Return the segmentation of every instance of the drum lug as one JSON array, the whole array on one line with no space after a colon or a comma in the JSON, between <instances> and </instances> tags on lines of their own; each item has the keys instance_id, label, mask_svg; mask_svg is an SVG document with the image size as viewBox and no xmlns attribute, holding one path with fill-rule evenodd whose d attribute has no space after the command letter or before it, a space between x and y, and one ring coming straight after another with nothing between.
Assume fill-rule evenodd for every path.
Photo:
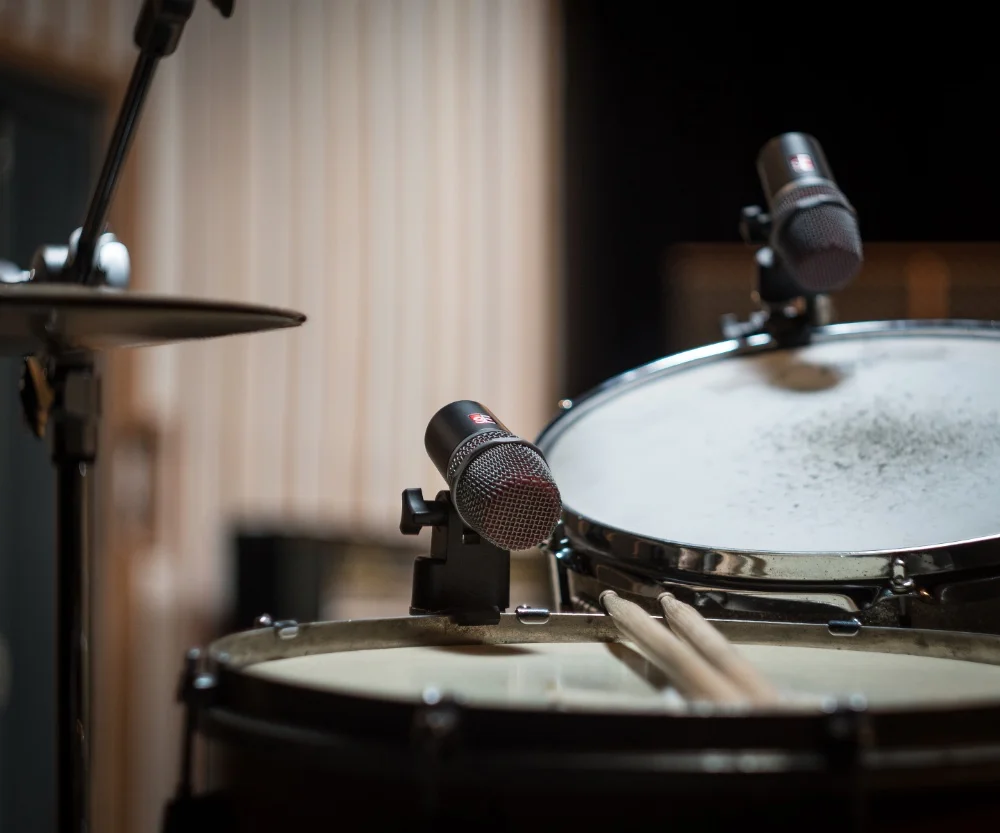
<instances>
[{"instance_id":1,"label":"drum lug","mask_svg":"<svg viewBox=\"0 0 1000 833\"><path fill-rule=\"evenodd\" d=\"M825 727L825 758L830 776L837 779L843 778L848 792L849 804L846 808L851 818L853 830L860 831L866 829L866 795L864 778L865 766L865 752L872 744L872 731L867 712L867 705L862 698L853 697L839 704L828 715Z\"/></svg>"},{"instance_id":2,"label":"drum lug","mask_svg":"<svg viewBox=\"0 0 1000 833\"><path fill-rule=\"evenodd\" d=\"M423 792L422 796L423 810L427 814L433 814L438 810L440 802L440 769L443 759L453 752L458 744L458 737L461 724L461 714L458 705L451 699L442 697L436 690L430 689L424 693L423 704L415 713L412 725L412 738L418 760L418 774L422 782Z\"/></svg>"},{"instance_id":3,"label":"drum lug","mask_svg":"<svg viewBox=\"0 0 1000 833\"><path fill-rule=\"evenodd\" d=\"M208 828L191 826L197 821L204 821L212 815L209 810L217 814L220 809L216 805L218 798L211 796L194 796L193 772L194 744L198 712L212 705L217 689L216 676L201 669L202 651L195 647L187 652L176 699L185 706L185 722L182 739L181 766L181 775L176 794L166 807L162 829L166 833L177 831Z\"/></svg>"},{"instance_id":4,"label":"drum lug","mask_svg":"<svg viewBox=\"0 0 1000 833\"><path fill-rule=\"evenodd\" d=\"M190 708L197 709L210 705L215 693L217 681L214 675L201 670L202 651L194 647L187 654L177 697L178 701Z\"/></svg>"},{"instance_id":5,"label":"drum lug","mask_svg":"<svg viewBox=\"0 0 1000 833\"><path fill-rule=\"evenodd\" d=\"M416 712L413 723L413 736L419 750L433 758L437 759L450 748L460 724L460 715L458 706L452 699L441 697L436 690L428 690L424 695L424 704Z\"/></svg>"}]
</instances>

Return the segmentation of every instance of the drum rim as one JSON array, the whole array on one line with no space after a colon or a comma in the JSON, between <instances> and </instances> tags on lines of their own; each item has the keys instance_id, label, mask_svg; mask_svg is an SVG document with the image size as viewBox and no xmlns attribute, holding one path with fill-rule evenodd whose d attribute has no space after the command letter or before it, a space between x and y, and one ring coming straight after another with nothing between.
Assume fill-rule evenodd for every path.
<instances>
[{"instance_id":1,"label":"drum rim","mask_svg":"<svg viewBox=\"0 0 1000 833\"><path fill-rule=\"evenodd\" d=\"M909 577L932 576L1000 565L1000 534L919 547L862 551L783 551L728 548L663 539L610 525L577 511L563 503L562 521L545 546L558 555L577 549L654 577L693 577L696 582L711 576L735 584L785 584L836 587L848 581L887 586L892 578L894 562L900 563ZM559 436L587 411L628 390L658 378L715 361L783 349L796 349L776 344L769 335L761 334L744 339L723 341L666 356L617 375L575 398L560 403L561 412L543 428L534 442L544 455ZM813 330L814 341L820 343L856 338L901 336L956 337L963 335L975 338L1000 339L1000 321L961 319L903 319L826 325Z\"/></svg>"},{"instance_id":2,"label":"drum rim","mask_svg":"<svg viewBox=\"0 0 1000 833\"><path fill-rule=\"evenodd\" d=\"M868 768L893 771L934 766L967 766L971 760L1000 764L1000 699L994 702L969 702L959 707L935 704L902 708L867 708L855 702L815 711L729 713L709 708L686 714L638 711L568 710L457 704L463 748L472 755L494 750L501 755L604 755L634 760L635 755L675 756L680 769L718 772L719 759L731 754L735 762L760 752L783 771L813 768L831 723L850 712L863 724ZM422 715L443 705L317 689L246 673L246 667L272 659L331 652L316 650L340 638L343 650L369 649L396 639L392 647L456 644L526 644L544 642L622 642L611 619L600 614L552 614L544 624L523 624L515 614L503 614L498 626L459 627L443 617L421 616L276 626L227 635L208 646L208 672L216 692L198 722L210 736L253 742L255 738L321 748L327 740L342 754L346 743L413 747L412 728ZM822 624L712 620L732 641L917 654L1000 664L1000 635L862 626L853 636L838 636Z\"/></svg>"}]
</instances>

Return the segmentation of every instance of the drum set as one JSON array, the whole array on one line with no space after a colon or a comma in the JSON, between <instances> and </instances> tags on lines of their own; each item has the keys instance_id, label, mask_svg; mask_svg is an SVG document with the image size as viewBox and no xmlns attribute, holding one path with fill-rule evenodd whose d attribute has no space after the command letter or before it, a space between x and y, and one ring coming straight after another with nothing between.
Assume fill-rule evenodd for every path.
<instances>
[{"instance_id":1,"label":"drum set","mask_svg":"<svg viewBox=\"0 0 1000 833\"><path fill-rule=\"evenodd\" d=\"M830 324L826 296L776 297L762 272L762 314L746 325L725 324L726 340L632 370L574 401L567 401L534 443L559 487L563 512L541 548L552 567L552 602L477 619L415 608L393 619L303 623L268 618L188 654L178 694L187 715L178 793L164 811L164 831L325 831L338 824L390 830L468 825L480 830L516 830L528 825L715 828L736 824L815 830L930 830L946 824L993 830L1000 816L1000 460L1000 394L988 382L1000 367L1000 329L991 322L949 321ZM103 230L107 209L157 62L173 52L194 3L145 2L135 34L140 54L90 211L69 246L44 248L27 272L6 270L0 292L0 343L26 358L22 396L31 429L51 438L58 479L59 830L89 830L88 473L95 460L99 395L94 350L299 326L302 314L257 306L145 296L127 292L128 252ZM683 695L650 645L672 632L665 597L677 601L776 690L802 697L734 705ZM504 609L507 551L485 543L451 511L446 491L433 503L407 489L401 532L435 527L431 561L452 567L451 595L491 570L483 597Z\"/></svg>"}]
</instances>

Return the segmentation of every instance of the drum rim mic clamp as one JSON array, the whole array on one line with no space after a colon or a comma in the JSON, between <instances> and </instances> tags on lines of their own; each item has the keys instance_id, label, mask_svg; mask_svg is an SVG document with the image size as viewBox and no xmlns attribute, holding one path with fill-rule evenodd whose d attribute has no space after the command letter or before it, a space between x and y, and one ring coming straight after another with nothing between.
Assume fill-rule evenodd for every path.
<instances>
[{"instance_id":1,"label":"drum rim mic clamp","mask_svg":"<svg viewBox=\"0 0 1000 833\"><path fill-rule=\"evenodd\" d=\"M494 625L500 623L500 616L509 606L510 566L510 551L494 545L466 526L455 507L450 491L442 489L433 501L426 501L420 487L403 490L400 532L405 535L418 535L423 527L432 527L430 554L415 559L410 611L411 615L447 615L457 625Z\"/></svg>"}]
</instances>

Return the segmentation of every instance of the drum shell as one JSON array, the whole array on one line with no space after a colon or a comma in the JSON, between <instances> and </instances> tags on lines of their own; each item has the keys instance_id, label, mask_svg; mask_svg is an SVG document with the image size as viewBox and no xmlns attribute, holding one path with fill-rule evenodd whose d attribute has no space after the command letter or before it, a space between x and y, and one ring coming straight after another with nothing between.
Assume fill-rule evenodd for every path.
<instances>
[{"instance_id":1,"label":"drum shell","mask_svg":"<svg viewBox=\"0 0 1000 833\"><path fill-rule=\"evenodd\" d=\"M825 624L835 621L852 622L881 627L901 627L989 634L1000 634L1000 603L991 588L987 597L943 604L916 594L903 598L886 593L860 609L839 608L824 604L792 604L781 593L796 590L787 586L776 588L774 601L765 590L756 593L737 586L740 596L726 592L733 587L702 582L696 591L686 582L631 572L619 563L594 552L586 542L576 541L568 548L564 539L560 557L551 557L550 575L555 608L568 613L599 613L598 597L603 590L611 589L655 615L661 611L656 597L668 590L689 603L697 604L705 615L720 619ZM823 592L835 595L844 592L844 587L826 587Z\"/></svg>"},{"instance_id":2,"label":"drum shell","mask_svg":"<svg viewBox=\"0 0 1000 833\"><path fill-rule=\"evenodd\" d=\"M646 829L671 823L705 830L762 820L772 829L852 830L861 816L881 829L919 831L947 821L979 826L1000 811L1000 702L932 718L918 713L801 715L655 716L600 713L541 713L458 707L458 733L427 743L415 719L427 709L355 698L341 699L252 679L238 670L221 667L212 704L197 711L198 725L209 746L210 789L225 808L224 825L213 830L327 830L338 821L363 821L367 829L438 829L464 823L485 830L518 830L531 823L588 827L605 823ZM554 615L547 627L521 626L508 615L497 629L480 631L488 641L603 640L615 639L607 617ZM998 638L862 629L852 641L879 650L905 637L904 652L931 638L943 655L1000 654ZM788 641L828 647L835 638L824 628L794 625L719 623L730 636L778 644ZM901 767L860 765L914 744L932 750L931 758ZM449 639L471 640L473 630L397 620L422 645L428 640L427 626ZM356 645L365 622L331 623L349 634L344 643ZM961 750L974 740L982 748L961 764ZM939 754L951 743L960 755L955 760ZM434 713L446 714L453 704L434 705ZM763 749L778 757L754 756Z\"/></svg>"},{"instance_id":3,"label":"drum shell","mask_svg":"<svg viewBox=\"0 0 1000 833\"><path fill-rule=\"evenodd\" d=\"M519 767L483 769L463 761L468 777L452 788L434 790L421 779L357 773L347 755L339 761L307 763L298 751L284 758L246 738L239 741L212 740L214 799L222 801L225 830L234 833L324 833L339 823L363 823L369 830L448 830L464 826L483 831L520 831L535 823L559 830L624 825L629 829L653 830L669 824L676 829L721 830L761 822L772 830L851 831L869 827L901 833L940 832L942 824L958 824L970 830L991 830L1000 816L1000 772L994 772L976 785L936 783L932 789L901 786L856 797L851 776L750 774L720 776L656 774L652 766L644 773L613 778L599 769L570 775L555 770L524 772Z\"/></svg>"}]
</instances>

